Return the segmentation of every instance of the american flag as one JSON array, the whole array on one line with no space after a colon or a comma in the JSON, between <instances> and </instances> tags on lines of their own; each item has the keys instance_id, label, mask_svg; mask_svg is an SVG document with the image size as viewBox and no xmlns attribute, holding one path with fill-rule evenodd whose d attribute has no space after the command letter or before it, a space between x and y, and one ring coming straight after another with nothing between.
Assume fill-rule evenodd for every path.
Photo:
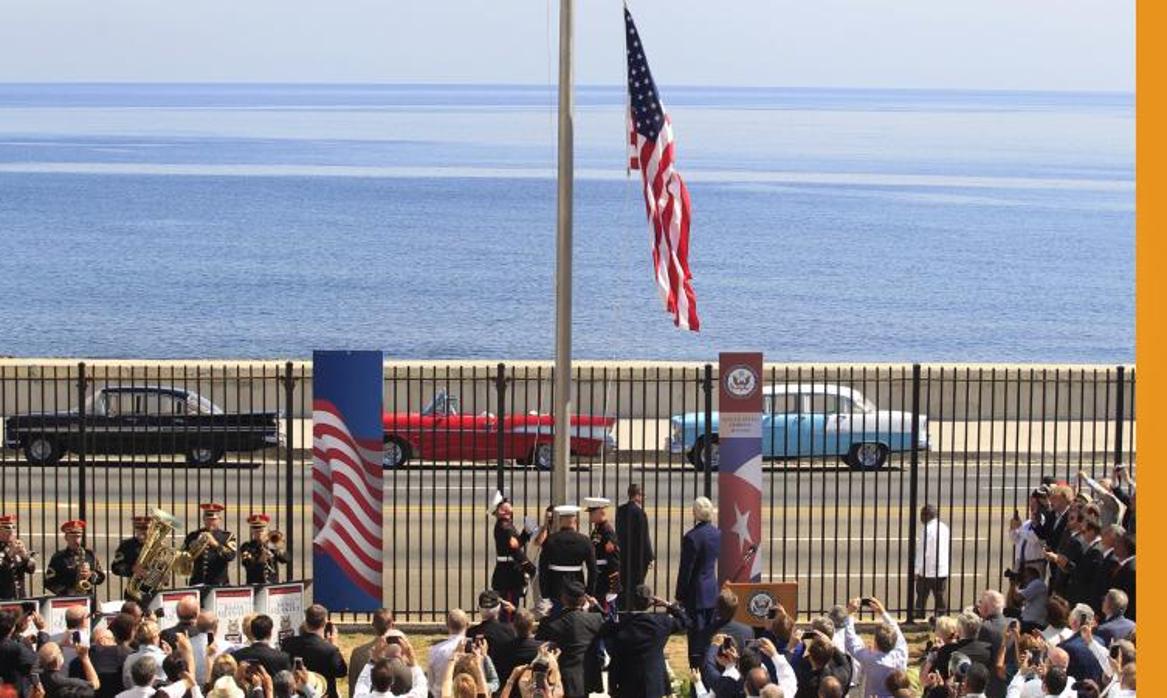
<instances>
[{"instance_id":1,"label":"american flag","mask_svg":"<svg viewBox=\"0 0 1167 698\"><path fill-rule=\"evenodd\" d=\"M351 434L339 409L328 400L315 399L313 403L313 489L314 547L326 554L360 590L379 601L382 593L382 467L380 442L362 444Z\"/></svg>"},{"instance_id":2,"label":"american flag","mask_svg":"<svg viewBox=\"0 0 1167 698\"><path fill-rule=\"evenodd\" d=\"M690 198L682 177L675 168L675 145L671 122L661 102L650 72L641 41L630 12L625 8L627 63L628 69L630 170L641 170L647 215L652 233L652 255L656 285L668 312L673 316L675 326L698 332L700 324L688 261L690 218Z\"/></svg>"}]
</instances>

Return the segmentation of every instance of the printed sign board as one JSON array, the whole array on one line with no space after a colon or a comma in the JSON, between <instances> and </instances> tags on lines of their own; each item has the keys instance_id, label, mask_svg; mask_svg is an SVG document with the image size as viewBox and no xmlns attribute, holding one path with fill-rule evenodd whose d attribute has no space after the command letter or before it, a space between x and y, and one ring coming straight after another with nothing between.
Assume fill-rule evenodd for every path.
<instances>
[{"instance_id":1,"label":"printed sign board","mask_svg":"<svg viewBox=\"0 0 1167 698\"><path fill-rule=\"evenodd\" d=\"M196 601L200 601L200 591L196 588L189 588L185 589L177 589L165 590L155 595L150 602L148 610L152 613L161 607L163 614L158 620L160 628L164 630L177 625L178 621L176 610L178 603L184 598L193 596Z\"/></svg>"},{"instance_id":2,"label":"printed sign board","mask_svg":"<svg viewBox=\"0 0 1167 698\"><path fill-rule=\"evenodd\" d=\"M798 584L793 582L749 583L731 583L725 585L731 590L735 592L739 601L738 609L735 615L734 620L753 627L764 627L768 625L770 609L777 604L781 604L786 613L793 618L797 619Z\"/></svg>"},{"instance_id":3,"label":"printed sign board","mask_svg":"<svg viewBox=\"0 0 1167 698\"><path fill-rule=\"evenodd\" d=\"M297 633L304 621L305 599L305 586L303 582L292 582L283 584L273 585L260 588L256 597L256 612L268 615L273 619L276 634L281 641Z\"/></svg>"},{"instance_id":4,"label":"printed sign board","mask_svg":"<svg viewBox=\"0 0 1167 698\"><path fill-rule=\"evenodd\" d=\"M721 549L719 557L719 580L740 582L759 581L762 567L761 542L762 454L763 358L761 353L724 353L719 354L719 393L717 462L719 469L718 525L721 531Z\"/></svg>"},{"instance_id":5,"label":"printed sign board","mask_svg":"<svg viewBox=\"0 0 1167 698\"><path fill-rule=\"evenodd\" d=\"M89 596L82 597L55 597L47 600L47 615L45 615L46 633L53 635L66 631L66 612L71 608L81 606L90 614L92 611L92 601Z\"/></svg>"},{"instance_id":6,"label":"printed sign board","mask_svg":"<svg viewBox=\"0 0 1167 698\"><path fill-rule=\"evenodd\" d=\"M243 617L255 613L255 593L253 587L219 587L211 589L207 597L206 608L215 612L218 617L218 626L215 640L221 645L238 645L243 643L244 637L242 630Z\"/></svg>"}]
</instances>

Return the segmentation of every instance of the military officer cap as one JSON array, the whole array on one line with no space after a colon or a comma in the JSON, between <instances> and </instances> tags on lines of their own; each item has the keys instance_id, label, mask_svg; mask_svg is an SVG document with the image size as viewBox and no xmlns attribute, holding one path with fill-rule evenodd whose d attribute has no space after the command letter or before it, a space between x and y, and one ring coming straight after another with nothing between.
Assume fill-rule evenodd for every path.
<instances>
[{"instance_id":1,"label":"military officer cap","mask_svg":"<svg viewBox=\"0 0 1167 698\"><path fill-rule=\"evenodd\" d=\"M564 517L571 517L578 516L581 508L575 505L566 504L557 506L554 508L554 512L557 516Z\"/></svg>"},{"instance_id":2,"label":"military officer cap","mask_svg":"<svg viewBox=\"0 0 1167 698\"><path fill-rule=\"evenodd\" d=\"M501 492L496 490L495 494L494 494L488 507L488 513L492 515L496 514L499 507L504 503L510 501L505 497L503 496Z\"/></svg>"},{"instance_id":3,"label":"military officer cap","mask_svg":"<svg viewBox=\"0 0 1167 698\"><path fill-rule=\"evenodd\" d=\"M62 523L60 530L64 533L69 534L74 533L78 534L83 533L86 526L86 522L82 520L70 520Z\"/></svg>"},{"instance_id":4,"label":"military officer cap","mask_svg":"<svg viewBox=\"0 0 1167 698\"><path fill-rule=\"evenodd\" d=\"M270 521L270 516L262 513L253 513L247 520L251 529L260 529L269 525Z\"/></svg>"},{"instance_id":5,"label":"military officer cap","mask_svg":"<svg viewBox=\"0 0 1167 698\"><path fill-rule=\"evenodd\" d=\"M151 521L151 516L139 515L132 517L132 522L134 530L143 530L148 529Z\"/></svg>"},{"instance_id":6,"label":"military officer cap","mask_svg":"<svg viewBox=\"0 0 1167 698\"><path fill-rule=\"evenodd\" d=\"M586 497L583 502L583 507L589 511L607 508L612 503L609 499L602 497Z\"/></svg>"},{"instance_id":7,"label":"military officer cap","mask_svg":"<svg viewBox=\"0 0 1167 698\"><path fill-rule=\"evenodd\" d=\"M17 528L16 515L0 515L0 530L13 531Z\"/></svg>"},{"instance_id":8,"label":"military officer cap","mask_svg":"<svg viewBox=\"0 0 1167 698\"><path fill-rule=\"evenodd\" d=\"M199 505L204 519L214 519L219 517L224 510L224 505L217 503L204 503Z\"/></svg>"}]
</instances>

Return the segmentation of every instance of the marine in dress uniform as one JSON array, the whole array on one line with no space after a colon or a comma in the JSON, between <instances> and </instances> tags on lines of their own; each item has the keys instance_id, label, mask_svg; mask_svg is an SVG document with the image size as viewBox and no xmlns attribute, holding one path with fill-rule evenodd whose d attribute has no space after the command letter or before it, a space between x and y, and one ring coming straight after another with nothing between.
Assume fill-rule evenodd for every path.
<instances>
[{"instance_id":1,"label":"marine in dress uniform","mask_svg":"<svg viewBox=\"0 0 1167 698\"><path fill-rule=\"evenodd\" d=\"M133 577L140 553L143 546L150 522L150 516L134 516L132 520L133 530L133 536L122 540L119 544L111 564L111 572L120 577L129 578Z\"/></svg>"},{"instance_id":2,"label":"marine in dress uniform","mask_svg":"<svg viewBox=\"0 0 1167 698\"><path fill-rule=\"evenodd\" d=\"M8 600L23 599L27 597L26 575L32 574L36 568L35 553L30 552L22 541L17 538L17 524L15 515L2 515L0 519L0 600Z\"/></svg>"},{"instance_id":3,"label":"marine in dress uniform","mask_svg":"<svg viewBox=\"0 0 1167 698\"><path fill-rule=\"evenodd\" d=\"M590 577L589 593L598 600L603 611L607 612L614 607L614 603L621 590L620 580L621 564L619 544L615 529L607 519L607 510L611 503L608 499L601 497L590 497L584 499L584 506L587 510L591 524L591 543L593 547L596 564L597 574Z\"/></svg>"},{"instance_id":4,"label":"marine in dress uniform","mask_svg":"<svg viewBox=\"0 0 1167 698\"><path fill-rule=\"evenodd\" d=\"M65 536L66 547L54 553L45 572L45 587L56 595L71 596L94 595L97 586L103 583L106 576L98 560L92 551L82 546L81 541L86 525L84 520L70 520L61 525L61 530ZM91 586L87 592L82 586L82 582L86 582Z\"/></svg>"},{"instance_id":5,"label":"marine in dress uniform","mask_svg":"<svg viewBox=\"0 0 1167 698\"><path fill-rule=\"evenodd\" d=\"M496 556L494 568L491 579L491 588L503 599L516 606L525 595L530 579L536 572L535 566L527 557L526 546L532 536L529 530L518 531L513 522L513 509L511 503L498 492L490 505L490 512L496 518L493 535ZM504 609L500 614L500 619L508 623L514 614Z\"/></svg>"},{"instance_id":6,"label":"marine in dress uniform","mask_svg":"<svg viewBox=\"0 0 1167 698\"><path fill-rule=\"evenodd\" d=\"M268 514L251 514L248 520L251 535L250 539L241 545L239 551L241 561L246 573L246 585L263 585L279 583L279 565L288 563L288 558L283 546L273 542L268 531L270 520Z\"/></svg>"},{"instance_id":7,"label":"marine in dress uniform","mask_svg":"<svg viewBox=\"0 0 1167 698\"><path fill-rule=\"evenodd\" d=\"M554 610L562 607L561 595L568 580L575 580L587 590L587 581L595 578L597 569L594 549L589 538L576 530L578 523L579 507L572 505L560 505L553 510L560 520L560 529L547 537L539 557L538 576L542 596L551 601Z\"/></svg>"},{"instance_id":8,"label":"marine in dress uniform","mask_svg":"<svg viewBox=\"0 0 1167 698\"><path fill-rule=\"evenodd\" d=\"M185 539L183 549L189 552L194 548L197 541L205 535L211 537L204 551L192 560L193 568L189 583L191 585L225 586L230 584L228 573L228 565L236 557L237 545L234 535L222 529L222 519L223 505L216 503L206 503L199 506L203 514L203 527L188 534Z\"/></svg>"}]
</instances>

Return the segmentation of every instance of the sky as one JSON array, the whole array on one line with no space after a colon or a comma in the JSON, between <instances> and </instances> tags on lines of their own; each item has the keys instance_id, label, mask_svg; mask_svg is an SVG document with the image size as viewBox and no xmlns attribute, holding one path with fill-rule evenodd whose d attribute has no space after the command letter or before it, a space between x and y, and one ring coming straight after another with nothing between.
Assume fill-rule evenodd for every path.
<instances>
[{"instance_id":1,"label":"sky","mask_svg":"<svg viewBox=\"0 0 1167 698\"><path fill-rule=\"evenodd\" d=\"M223 82L488 83L551 84L556 79L558 0L201 0L192 3L151 0L0 0L0 82ZM681 0L629 0L658 84L687 85L1134 91L1134 0L729 0L718 2ZM621 3L616 0L576 1L576 84L616 85L624 79Z\"/></svg>"}]
</instances>

